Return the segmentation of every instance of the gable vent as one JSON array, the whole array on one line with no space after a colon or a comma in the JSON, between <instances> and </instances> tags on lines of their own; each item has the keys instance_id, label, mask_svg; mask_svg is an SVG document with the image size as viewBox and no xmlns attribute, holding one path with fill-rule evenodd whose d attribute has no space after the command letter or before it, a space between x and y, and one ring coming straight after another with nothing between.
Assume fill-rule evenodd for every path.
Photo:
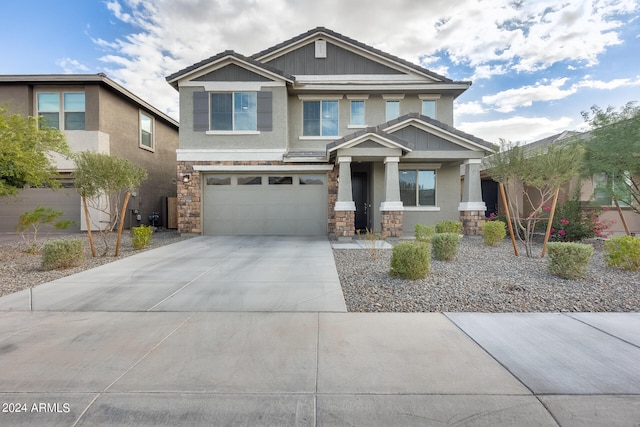
<instances>
[{"instance_id":1,"label":"gable vent","mask_svg":"<svg viewBox=\"0 0 640 427\"><path fill-rule=\"evenodd\" d=\"M326 40L316 40L315 43L315 58L326 58L327 56Z\"/></svg>"}]
</instances>

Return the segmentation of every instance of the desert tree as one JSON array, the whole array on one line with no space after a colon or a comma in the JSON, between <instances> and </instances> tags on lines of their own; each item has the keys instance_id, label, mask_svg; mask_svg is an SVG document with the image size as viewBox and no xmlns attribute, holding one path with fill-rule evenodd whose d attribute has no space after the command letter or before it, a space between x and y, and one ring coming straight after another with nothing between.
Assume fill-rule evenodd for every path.
<instances>
[{"instance_id":1,"label":"desert tree","mask_svg":"<svg viewBox=\"0 0 640 427\"><path fill-rule=\"evenodd\" d=\"M605 178L606 184L601 188L595 189L602 192L618 206L620 202L629 207L635 212L640 214L640 108L630 101L618 111L613 106L604 110L597 106L591 107L591 111L582 113L584 119L591 126L590 137L585 144L586 153L584 175L591 177L599 175Z\"/></svg>"},{"instance_id":2,"label":"desert tree","mask_svg":"<svg viewBox=\"0 0 640 427\"><path fill-rule=\"evenodd\" d=\"M544 147L531 149L525 145L516 144L506 141L501 141L501 149L485 159L488 172L495 181L503 184L510 196L507 203L510 215L517 232L515 233L520 241L524 244L527 257L533 257L532 248L533 238L538 222L548 220L544 208L556 200L560 187L579 174L584 151L578 142L570 140Z\"/></svg>"},{"instance_id":3,"label":"desert tree","mask_svg":"<svg viewBox=\"0 0 640 427\"><path fill-rule=\"evenodd\" d=\"M25 186L59 188L60 184L57 179L58 173L55 163L52 158L52 153L58 153L66 156L70 156L70 150L63 133L56 128L39 127L37 118L18 114L10 114L7 108L0 106L0 196L14 195Z\"/></svg>"},{"instance_id":4,"label":"desert tree","mask_svg":"<svg viewBox=\"0 0 640 427\"><path fill-rule=\"evenodd\" d=\"M74 185L81 196L92 254L95 258L96 254L91 231L93 226L99 230L104 242L104 257L108 252L108 236L117 227L117 241L114 256L118 256L125 212L131 193L148 177L145 169L126 160L108 154L85 151L75 156L75 178ZM90 218L89 206L97 213L98 218Z\"/></svg>"}]
</instances>

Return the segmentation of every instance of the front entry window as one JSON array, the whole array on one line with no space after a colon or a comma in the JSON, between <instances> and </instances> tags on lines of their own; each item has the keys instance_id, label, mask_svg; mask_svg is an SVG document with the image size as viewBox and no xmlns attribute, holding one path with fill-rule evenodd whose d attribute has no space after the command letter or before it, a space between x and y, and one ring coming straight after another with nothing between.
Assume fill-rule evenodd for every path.
<instances>
[{"instance_id":1,"label":"front entry window","mask_svg":"<svg viewBox=\"0 0 640 427\"><path fill-rule=\"evenodd\" d=\"M399 175L400 181L400 196L403 206L436 206L436 174L434 170L401 170Z\"/></svg>"}]
</instances>

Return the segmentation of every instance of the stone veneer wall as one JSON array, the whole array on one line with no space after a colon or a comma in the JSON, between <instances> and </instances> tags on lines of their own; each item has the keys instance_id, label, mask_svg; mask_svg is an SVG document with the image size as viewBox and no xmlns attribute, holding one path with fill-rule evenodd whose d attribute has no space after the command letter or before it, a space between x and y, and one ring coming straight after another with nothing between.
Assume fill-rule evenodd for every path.
<instances>
[{"instance_id":1,"label":"stone veneer wall","mask_svg":"<svg viewBox=\"0 0 640 427\"><path fill-rule=\"evenodd\" d=\"M328 236L337 236L336 225L336 211L334 210L337 199L338 189L338 166L334 165L333 171L328 172L327 176L328 196Z\"/></svg>"},{"instance_id":2,"label":"stone veneer wall","mask_svg":"<svg viewBox=\"0 0 640 427\"><path fill-rule=\"evenodd\" d=\"M403 225L403 211L381 211L382 221L381 225L381 229L383 236L388 237L402 237L403 233L402 229Z\"/></svg>"},{"instance_id":3,"label":"stone veneer wall","mask_svg":"<svg viewBox=\"0 0 640 427\"><path fill-rule=\"evenodd\" d=\"M355 211L334 211L335 219L335 235L340 238L341 237L353 237L355 234Z\"/></svg>"},{"instance_id":4,"label":"stone veneer wall","mask_svg":"<svg viewBox=\"0 0 640 427\"><path fill-rule=\"evenodd\" d=\"M482 235L482 228L485 222L484 217L484 211L460 211L460 219L463 225L463 235L473 236Z\"/></svg>"}]
</instances>

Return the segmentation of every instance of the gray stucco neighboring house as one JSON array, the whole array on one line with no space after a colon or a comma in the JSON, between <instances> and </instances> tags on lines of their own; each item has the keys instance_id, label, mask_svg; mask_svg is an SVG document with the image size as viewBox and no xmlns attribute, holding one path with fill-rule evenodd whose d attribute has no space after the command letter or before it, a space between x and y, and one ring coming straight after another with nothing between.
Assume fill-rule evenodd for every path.
<instances>
[{"instance_id":1,"label":"gray stucco neighboring house","mask_svg":"<svg viewBox=\"0 0 640 427\"><path fill-rule=\"evenodd\" d=\"M73 152L92 151L127 159L147 170L148 178L142 183L129 203L124 220L125 228L150 223L149 217L155 211L161 216L157 225L168 226L167 198L176 196L175 153L178 146L178 122L100 72L100 74L90 74L0 75L0 105L6 106L9 112L48 119L47 125L60 129L64 134ZM75 221L70 231L87 230L79 195L73 187L75 166L72 160L57 155L54 159L58 173L58 179L64 188L54 191L48 188L23 188L17 197L3 197L0 201L0 232L14 232L20 214L41 205L51 207L64 212L62 218ZM102 214L97 210L90 215L94 219L93 229L104 225Z\"/></svg>"},{"instance_id":2,"label":"gray stucco neighboring house","mask_svg":"<svg viewBox=\"0 0 640 427\"><path fill-rule=\"evenodd\" d=\"M486 208L481 196L480 165L482 158L492 150L492 144L453 128L453 101L471 86L470 82L452 80L325 28L319 27L251 56L225 51L168 76L166 81L179 91L181 128L178 152L178 229L185 233L224 234L323 235L350 237L358 230L368 229L382 232L389 236L412 234L415 223L432 224L447 219L462 219L468 234L477 234ZM466 173L463 185L460 180L460 165Z\"/></svg>"}]
</instances>

